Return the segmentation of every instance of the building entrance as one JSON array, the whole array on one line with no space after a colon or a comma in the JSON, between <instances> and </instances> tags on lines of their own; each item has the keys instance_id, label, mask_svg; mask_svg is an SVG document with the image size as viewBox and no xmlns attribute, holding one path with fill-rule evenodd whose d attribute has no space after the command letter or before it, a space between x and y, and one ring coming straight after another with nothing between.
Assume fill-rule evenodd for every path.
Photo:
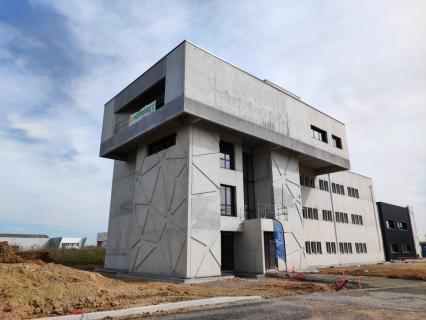
<instances>
[{"instance_id":1,"label":"building entrance","mask_svg":"<svg viewBox=\"0 0 426 320\"><path fill-rule=\"evenodd\" d=\"M224 272L229 272L234 271L234 244L233 233L231 232L221 232L221 270Z\"/></svg>"},{"instance_id":2,"label":"building entrance","mask_svg":"<svg viewBox=\"0 0 426 320\"><path fill-rule=\"evenodd\" d=\"M276 250L276 246L274 234L273 232L265 232L264 234L265 258L265 266L267 270L276 269L277 267Z\"/></svg>"}]
</instances>

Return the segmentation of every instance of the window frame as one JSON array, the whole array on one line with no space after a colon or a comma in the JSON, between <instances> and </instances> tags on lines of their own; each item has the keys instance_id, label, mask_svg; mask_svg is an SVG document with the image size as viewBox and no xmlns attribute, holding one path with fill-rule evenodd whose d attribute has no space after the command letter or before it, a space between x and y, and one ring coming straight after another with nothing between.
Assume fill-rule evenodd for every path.
<instances>
[{"instance_id":1,"label":"window frame","mask_svg":"<svg viewBox=\"0 0 426 320\"><path fill-rule=\"evenodd\" d=\"M332 138L333 146L337 148L342 150L343 149L342 144L342 140L341 138L337 136L332 134Z\"/></svg>"},{"instance_id":2,"label":"window frame","mask_svg":"<svg viewBox=\"0 0 426 320\"><path fill-rule=\"evenodd\" d=\"M311 125L311 130L312 138L314 138L314 139L328 144L328 136L327 131L324 130L317 127L313 125Z\"/></svg>"},{"instance_id":3,"label":"window frame","mask_svg":"<svg viewBox=\"0 0 426 320\"><path fill-rule=\"evenodd\" d=\"M221 216L228 216L235 217L236 215L236 188L237 187L228 185L222 184L220 186L220 212ZM223 199L222 195L222 188L224 191L225 199ZM230 204L228 204L228 196L230 197ZM230 214L226 213L228 212L228 208L230 208ZM230 190L229 195L227 190Z\"/></svg>"},{"instance_id":4,"label":"window frame","mask_svg":"<svg viewBox=\"0 0 426 320\"><path fill-rule=\"evenodd\" d=\"M220 140L219 145L219 152L220 168L225 169L231 170L235 170L235 155L234 144L226 141Z\"/></svg>"},{"instance_id":5,"label":"window frame","mask_svg":"<svg viewBox=\"0 0 426 320\"><path fill-rule=\"evenodd\" d=\"M147 157L153 155L169 148L175 145L176 145L176 133L173 133L173 134L166 136L151 143L147 145Z\"/></svg>"}]
</instances>

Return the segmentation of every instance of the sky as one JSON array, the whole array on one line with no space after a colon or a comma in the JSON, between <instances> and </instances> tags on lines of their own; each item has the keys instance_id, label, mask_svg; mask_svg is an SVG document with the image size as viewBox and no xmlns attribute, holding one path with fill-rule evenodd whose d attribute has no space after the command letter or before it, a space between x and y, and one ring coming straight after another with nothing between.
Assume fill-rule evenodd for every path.
<instances>
[{"instance_id":1,"label":"sky","mask_svg":"<svg viewBox=\"0 0 426 320\"><path fill-rule=\"evenodd\" d=\"M258 1L66 1L35 0L31 1L0 1L0 12L0 120L0 233L44 233L50 236L86 236L93 244L97 232L107 231L112 173L112 160L98 158L104 104L185 38L262 79L266 78L297 94L305 101L346 124L352 170L373 178L376 200L405 206L411 204L415 213L419 236L424 239L426 232L426 1L400 0Z\"/></svg>"}]
</instances>

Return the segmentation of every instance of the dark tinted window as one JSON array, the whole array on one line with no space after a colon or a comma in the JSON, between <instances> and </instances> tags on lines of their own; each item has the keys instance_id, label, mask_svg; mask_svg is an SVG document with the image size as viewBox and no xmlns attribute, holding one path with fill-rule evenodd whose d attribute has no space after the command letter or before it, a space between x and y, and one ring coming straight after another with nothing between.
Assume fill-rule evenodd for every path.
<instances>
[{"instance_id":1,"label":"dark tinted window","mask_svg":"<svg viewBox=\"0 0 426 320\"><path fill-rule=\"evenodd\" d=\"M332 135L333 146L337 148L342 149L342 143L341 138L338 137L334 135Z\"/></svg>"},{"instance_id":2,"label":"dark tinted window","mask_svg":"<svg viewBox=\"0 0 426 320\"><path fill-rule=\"evenodd\" d=\"M220 141L220 166L221 168L230 169L234 169L234 147L232 143L224 142L225 141Z\"/></svg>"},{"instance_id":3,"label":"dark tinted window","mask_svg":"<svg viewBox=\"0 0 426 320\"><path fill-rule=\"evenodd\" d=\"M311 124L312 137L315 139L322 141L326 143L328 142L327 136L327 132L319 128L312 125Z\"/></svg>"},{"instance_id":4,"label":"dark tinted window","mask_svg":"<svg viewBox=\"0 0 426 320\"><path fill-rule=\"evenodd\" d=\"M220 186L221 208L221 215L231 216L235 216L235 187L226 185L222 185Z\"/></svg>"},{"instance_id":5,"label":"dark tinted window","mask_svg":"<svg viewBox=\"0 0 426 320\"><path fill-rule=\"evenodd\" d=\"M172 135L166 137L162 139L148 145L148 156L156 153L160 151L168 148L176 144L176 134L172 134Z\"/></svg>"}]
</instances>

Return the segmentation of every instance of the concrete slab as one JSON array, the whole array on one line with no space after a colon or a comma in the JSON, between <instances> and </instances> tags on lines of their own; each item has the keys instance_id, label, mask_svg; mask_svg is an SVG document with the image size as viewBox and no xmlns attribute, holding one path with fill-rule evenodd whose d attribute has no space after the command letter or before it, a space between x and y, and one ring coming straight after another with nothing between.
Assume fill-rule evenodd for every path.
<instances>
[{"instance_id":1,"label":"concrete slab","mask_svg":"<svg viewBox=\"0 0 426 320\"><path fill-rule=\"evenodd\" d=\"M263 299L259 296L236 296L232 297L218 297L196 300L162 304L138 307L127 308L127 309L93 312L83 314L48 317L37 319L40 320L88 320L102 319L106 317L123 317L138 316L150 313L177 310L181 309L222 304L226 304L239 302L256 301Z\"/></svg>"},{"instance_id":2,"label":"concrete slab","mask_svg":"<svg viewBox=\"0 0 426 320\"><path fill-rule=\"evenodd\" d=\"M213 281L231 279L235 278L235 275L231 274L225 274L221 276L208 277L190 278L182 278L167 276L152 275L136 273L129 273L124 270L118 270L107 268L95 268L94 271L97 272L103 272L115 274L116 276L121 277L137 280L157 281L162 282L166 282L188 284L201 283Z\"/></svg>"}]
</instances>

